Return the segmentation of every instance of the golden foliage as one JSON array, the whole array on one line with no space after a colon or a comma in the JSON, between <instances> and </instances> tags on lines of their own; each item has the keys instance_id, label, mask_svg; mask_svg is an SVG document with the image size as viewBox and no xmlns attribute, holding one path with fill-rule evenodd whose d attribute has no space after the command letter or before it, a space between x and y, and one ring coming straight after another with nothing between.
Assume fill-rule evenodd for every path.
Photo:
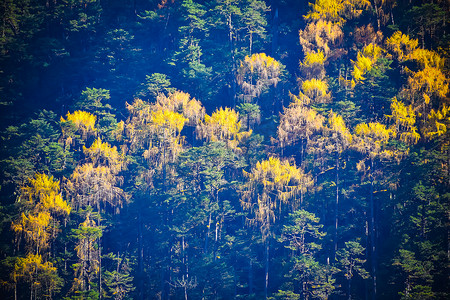
<instances>
[{"instance_id":1,"label":"golden foliage","mask_svg":"<svg viewBox=\"0 0 450 300\"><path fill-rule=\"evenodd\" d=\"M59 222L55 219L56 215L61 215L66 216L70 213L71 209L68 203L63 200L60 190L60 182L53 179L53 177L45 174L36 173L34 177L29 179L27 184L21 188L21 194L19 200L27 200L32 206L31 211L21 214L20 218L12 223L12 228L19 238L23 235L28 243L29 249L37 254L49 247L48 243L51 237L54 238L57 231L56 227Z\"/></svg>"},{"instance_id":2,"label":"golden foliage","mask_svg":"<svg viewBox=\"0 0 450 300\"><path fill-rule=\"evenodd\" d=\"M373 159L378 157L381 158L387 158L393 155L392 151L384 149L384 146L388 143L391 138L395 137L396 133L391 129L386 127L386 125L376 122L372 122L370 123L361 123L356 126L355 131L353 142L353 147L358 151L369 156L369 157Z\"/></svg>"},{"instance_id":3,"label":"golden foliage","mask_svg":"<svg viewBox=\"0 0 450 300\"><path fill-rule=\"evenodd\" d=\"M38 210L47 211L59 214L63 214L68 215L70 212L70 207L67 202L63 200L60 191L60 182L55 180L54 180L53 176L49 176L45 174L41 174L37 173L33 178L29 178L28 185L22 187L21 199L25 198L31 203L35 204Z\"/></svg>"},{"instance_id":4,"label":"golden foliage","mask_svg":"<svg viewBox=\"0 0 450 300\"><path fill-rule=\"evenodd\" d=\"M313 3L310 3L311 9L305 17L305 19L318 20L325 20L342 25L348 19L359 17L365 9L368 9L371 5L370 1L366 0L317 0Z\"/></svg>"},{"instance_id":5,"label":"golden foliage","mask_svg":"<svg viewBox=\"0 0 450 300\"><path fill-rule=\"evenodd\" d=\"M118 152L116 146L112 147L109 143L103 142L99 136L92 144L89 148L83 147L83 151L86 156L91 160L93 164L97 166L100 165L105 165L110 167L112 172L116 174L121 171L124 166L124 156Z\"/></svg>"},{"instance_id":6,"label":"golden foliage","mask_svg":"<svg viewBox=\"0 0 450 300\"><path fill-rule=\"evenodd\" d=\"M410 74L407 86L403 89L401 93L404 98L409 99L416 109L424 104L429 105L433 96L445 98L449 91L449 81L443 71L445 59L435 52L430 50L422 49L418 48L418 39L411 39L397 30L386 42L387 46L395 53L400 61L414 61L422 68L416 72L412 71L404 66L404 71ZM422 100L416 104L417 97Z\"/></svg>"},{"instance_id":7,"label":"golden foliage","mask_svg":"<svg viewBox=\"0 0 450 300\"><path fill-rule=\"evenodd\" d=\"M364 47L363 52L358 52L356 61L352 61L353 66L352 77L352 88L357 83L366 79L362 76L371 70L383 52L382 48L374 44L370 44Z\"/></svg>"},{"instance_id":8,"label":"golden foliage","mask_svg":"<svg viewBox=\"0 0 450 300\"><path fill-rule=\"evenodd\" d=\"M153 105L136 98L133 104L127 104L127 108L130 113L130 117L127 123L126 132L129 138L131 151L137 151L144 149L143 157L151 164L159 170L169 162L174 161L183 148L183 139L180 134L189 117L193 122L197 122L196 118L203 115L203 109L198 101L194 100L189 100L189 95L184 93L179 92L170 95L166 97L162 95L158 97L157 103ZM174 110L181 111L176 113Z\"/></svg>"},{"instance_id":9,"label":"golden foliage","mask_svg":"<svg viewBox=\"0 0 450 300\"><path fill-rule=\"evenodd\" d=\"M29 253L26 257L18 257L15 263L13 272L12 276L15 283L17 283L18 279L22 278L26 281L30 282L34 286L46 286L48 289L57 284L51 279L52 275L56 275L57 271L56 266L55 268L51 262L44 262L42 255ZM42 273L45 276L37 276Z\"/></svg>"},{"instance_id":10,"label":"golden foliage","mask_svg":"<svg viewBox=\"0 0 450 300\"><path fill-rule=\"evenodd\" d=\"M226 141L230 148L236 149L241 137L247 133L245 132L240 132L241 127L241 123L239 120L239 114L235 110L228 108L220 108L213 112L210 116L206 114L203 122L197 126L197 132L199 137L207 140L208 141Z\"/></svg>"},{"instance_id":11,"label":"golden foliage","mask_svg":"<svg viewBox=\"0 0 450 300\"><path fill-rule=\"evenodd\" d=\"M332 135L331 137L334 141L335 146L337 151L342 152L352 141L352 136L343 119L343 117L331 111L329 115L328 122L328 130ZM336 144L341 144L338 148Z\"/></svg>"},{"instance_id":12,"label":"golden foliage","mask_svg":"<svg viewBox=\"0 0 450 300\"><path fill-rule=\"evenodd\" d=\"M417 131L417 127L415 126L416 120L416 115L412 105L407 106L400 101L399 102L395 96L391 103L391 115L387 115L388 118L394 121L394 127L396 132L399 133L400 131L400 140L408 144L415 144L419 141L420 135Z\"/></svg>"},{"instance_id":13,"label":"golden foliage","mask_svg":"<svg viewBox=\"0 0 450 300\"><path fill-rule=\"evenodd\" d=\"M405 35L400 31L396 31L391 37L386 40L386 44L388 49L392 50L396 55L398 60L402 61L409 58L409 55L417 48L418 44L418 39L410 39L409 36Z\"/></svg>"},{"instance_id":14,"label":"golden foliage","mask_svg":"<svg viewBox=\"0 0 450 300\"><path fill-rule=\"evenodd\" d=\"M301 85L302 90L304 94L305 95L312 100L317 103L321 103L329 101L331 97L330 93L328 93L328 85L326 81L314 78L311 78L313 79L303 81Z\"/></svg>"},{"instance_id":15,"label":"golden foliage","mask_svg":"<svg viewBox=\"0 0 450 300\"><path fill-rule=\"evenodd\" d=\"M123 204L127 199L126 193L117 186L121 184L122 178L112 171L110 167L101 165L97 166L91 163L87 163L76 167L76 168L66 185L67 193L71 196L73 205L77 208L81 208L89 206L97 208L99 212L102 207L106 207L108 205L118 211Z\"/></svg>"},{"instance_id":16,"label":"golden foliage","mask_svg":"<svg viewBox=\"0 0 450 300\"><path fill-rule=\"evenodd\" d=\"M254 214L255 218L249 221L253 225L259 225L264 239L270 235L270 227L277 219L276 209L282 211L282 206L286 206L292 210L298 207L299 200L295 197L305 192L308 187L312 186L313 182L312 178L309 174L305 174L302 169L290 164L288 161L282 161L278 158L270 157L269 159L257 163L250 173L244 171L244 175L249 179L244 189L241 202L244 208Z\"/></svg>"},{"instance_id":17,"label":"golden foliage","mask_svg":"<svg viewBox=\"0 0 450 300\"><path fill-rule=\"evenodd\" d=\"M280 68L280 63L273 58L269 56L268 56L264 53L256 53L250 56L245 56L244 62L241 62L241 68L245 66L246 65L250 70L252 72L256 71L257 72L264 72L276 74L279 72ZM274 77L276 76L272 76L270 77Z\"/></svg>"},{"instance_id":18,"label":"golden foliage","mask_svg":"<svg viewBox=\"0 0 450 300\"><path fill-rule=\"evenodd\" d=\"M443 58L437 53L433 51L425 49L420 48L416 48L408 57L408 59L414 60L419 63L422 67L422 68L426 69L430 67L435 68L440 70L444 67L445 61L445 59Z\"/></svg>"},{"instance_id":19,"label":"golden foliage","mask_svg":"<svg viewBox=\"0 0 450 300\"><path fill-rule=\"evenodd\" d=\"M179 134L183 128L185 123L188 119L183 117L180 113L175 112L165 109L160 110L152 111L151 116L151 124L158 128L163 128L167 129L171 131L175 131L175 134Z\"/></svg>"},{"instance_id":20,"label":"golden foliage","mask_svg":"<svg viewBox=\"0 0 450 300\"><path fill-rule=\"evenodd\" d=\"M50 230L49 226L51 219L50 213L47 211L37 211L37 212L28 214L22 213L21 217L17 222L13 222L12 227L13 231L17 234L24 234L26 241L30 243L31 249L35 250L35 253L38 254L45 249L49 247L48 242L50 238Z\"/></svg>"},{"instance_id":21,"label":"golden foliage","mask_svg":"<svg viewBox=\"0 0 450 300\"><path fill-rule=\"evenodd\" d=\"M264 53L256 53L250 56L246 56L240 65L238 72L237 80L244 93L244 100L247 102L251 102L253 98L258 97L267 88L273 85L276 86L279 80L281 69L281 65L278 61Z\"/></svg>"},{"instance_id":22,"label":"golden foliage","mask_svg":"<svg viewBox=\"0 0 450 300\"><path fill-rule=\"evenodd\" d=\"M333 22L320 19L318 21L309 23L304 30L299 31L300 44L301 44L305 53L318 52L322 52L326 57L330 56L331 52L331 46L337 44L341 41L343 37L343 33L341 27Z\"/></svg>"},{"instance_id":23,"label":"golden foliage","mask_svg":"<svg viewBox=\"0 0 450 300\"><path fill-rule=\"evenodd\" d=\"M287 108L286 108L280 118L280 123L277 132L281 146L290 145L294 144L303 139L308 140L312 134L321 130L325 119L322 115L318 114L315 110L294 102Z\"/></svg>"},{"instance_id":24,"label":"golden foliage","mask_svg":"<svg viewBox=\"0 0 450 300\"><path fill-rule=\"evenodd\" d=\"M306 53L303 63L301 63L302 66L309 67L315 64L324 64L324 63L326 59L324 54L323 51L319 50L318 52L310 52Z\"/></svg>"},{"instance_id":25,"label":"golden foliage","mask_svg":"<svg viewBox=\"0 0 450 300\"><path fill-rule=\"evenodd\" d=\"M167 96L161 94L157 96L157 100L152 110L158 111L165 109L182 115L189 120L189 124L195 126L203 117L205 113L205 110L200 101L199 101L194 98L191 99L189 94L179 91L175 91L177 92L172 93Z\"/></svg>"},{"instance_id":26,"label":"golden foliage","mask_svg":"<svg viewBox=\"0 0 450 300\"><path fill-rule=\"evenodd\" d=\"M432 138L438 137L446 133L447 129L450 125L450 108L444 104L442 108L435 111L433 108L428 115L428 121L426 125L425 132L425 136Z\"/></svg>"},{"instance_id":27,"label":"golden foliage","mask_svg":"<svg viewBox=\"0 0 450 300\"><path fill-rule=\"evenodd\" d=\"M60 120L62 123L67 122L71 122L75 125L76 130L81 132L83 139L84 139L88 136L86 135L91 135L95 134L96 130L95 125L97 118L96 116L88 112L78 110L72 113L68 112L65 120L62 116Z\"/></svg>"},{"instance_id":28,"label":"golden foliage","mask_svg":"<svg viewBox=\"0 0 450 300\"><path fill-rule=\"evenodd\" d=\"M433 67L425 67L424 69L417 72L411 77L408 78L408 83L412 93L426 93L426 96L425 101L430 102L429 95L436 95L440 97L444 97L448 94L449 88L448 80L442 71L437 68Z\"/></svg>"}]
</instances>

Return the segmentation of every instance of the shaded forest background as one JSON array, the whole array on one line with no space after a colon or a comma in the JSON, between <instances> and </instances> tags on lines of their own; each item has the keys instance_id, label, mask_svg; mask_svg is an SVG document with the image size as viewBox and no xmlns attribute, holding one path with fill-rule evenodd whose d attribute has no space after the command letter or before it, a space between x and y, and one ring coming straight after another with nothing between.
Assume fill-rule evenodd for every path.
<instances>
[{"instance_id":1,"label":"shaded forest background","mask_svg":"<svg viewBox=\"0 0 450 300\"><path fill-rule=\"evenodd\" d=\"M450 299L450 199L449 18L449 3L445 0L299 0L2 0L0 4L0 167L0 298L10 299Z\"/></svg>"}]
</instances>

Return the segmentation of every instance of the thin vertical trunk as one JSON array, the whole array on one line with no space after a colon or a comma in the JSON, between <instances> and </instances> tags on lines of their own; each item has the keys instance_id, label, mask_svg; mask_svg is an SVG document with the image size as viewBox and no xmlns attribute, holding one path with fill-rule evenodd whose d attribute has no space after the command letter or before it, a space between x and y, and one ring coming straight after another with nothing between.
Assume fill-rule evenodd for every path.
<instances>
[{"instance_id":1,"label":"thin vertical trunk","mask_svg":"<svg viewBox=\"0 0 450 300\"><path fill-rule=\"evenodd\" d=\"M264 288L265 298L266 300L268 297L268 290L269 272L269 242L270 241L266 240L265 251L265 284Z\"/></svg>"},{"instance_id":2,"label":"thin vertical trunk","mask_svg":"<svg viewBox=\"0 0 450 300\"><path fill-rule=\"evenodd\" d=\"M235 56L235 52L233 40L233 29L231 12L228 16L228 20L229 38L229 42L230 50L232 57L232 76L231 80L232 92L232 100L233 108L237 107L236 106L236 71Z\"/></svg>"},{"instance_id":3,"label":"thin vertical trunk","mask_svg":"<svg viewBox=\"0 0 450 300\"><path fill-rule=\"evenodd\" d=\"M142 300L144 299L143 294L143 263L143 242L142 221L142 216L140 211L138 214L138 275L139 273L138 280L138 299ZM162 294L164 290L164 284L162 284L161 288Z\"/></svg>"},{"instance_id":4,"label":"thin vertical trunk","mask_svg":"<svg viewBox=\"0 0 450 300\"><path fill-rule=\"evenodd\" d=\"M348 300L351 300L352 296L351 298L351 286L352 280L351 276L348 280Z\"/></svg>"},{"instance_id":5,"label":"thin vertical trunk","mask_svg":"<svg viewBox=\"0 0 450 300\"><path fill-rule=\"evenodd\" d=\"M208 240L210 232L211 222L211 214L210 212L208 222L206 235L205 240L204 253L207 254L208 254Z\"/></svg>"},{"instance_id":6,"label":"thin vertical trunk","mask_svg":"<svg viewBox=\"0 0 450 300\"><path fill-rule=\"evenodd\" d=\"M98 244L99 250L99 279L98 283L99 287L99 299L102 299L102 263L101 254L102 256L101 249L102 249L101 244L101 238L99 238L99 246Z\"/></svg>"},{"instance_id":7,"label":"thin vertical trunk","mask_svg":"<svg viewBox=\"0 0 450 300\"><path fill-rule=\"evenodd\" d=\"M249 294L250 296L253 292L253 265L252 258L250 258L249 265L249 279L248 277L249 283L248 282L249 287Z\"/></svg>"},{"instance_id":8,"label":"thin vertical trunk","mask_svg":"<svg viewBox=\"0 0 450 300\"><path fill-rule=\"evenodd\" d=\"M339 156L337 153L336 164L336 190L335 209L335 227L334 246L334 260L336 260L336 254L338 247L338 218L339 198Z\"/></svg>"},{"instance_id":9,"label":"thin vertical trunk","mask_svg":"<svg viewBox=\"0 0 450 300\"><path fill-rule=\"evenodd\" d=\"M218 237L219 229L220 225L219 222L216 222L215 229L215 242L213 247L213 251L214 261L216 260L216 252Z\"/></svg>"},{"instance_id":10,"label":"thin vertical trunk","mask_svg":"<svg viewBox=\"0 0 450 300\"><path fill-rule=\"evenodd\" d=\"M374 0L374 7L377 20L377 30L380 30L381 29L381 25L380 16L379 9L377 4L377 0Z\"/></svg>"},{"instance_id":11,"label":"thin vertical trunk","mask_svg":"<svg viewBox=\"0 0 450 300\"><path fill-rule=\"evenodd\" d=\"M278 7L274 7L276 6L274 5L271 6L275 8L273 8L275 12L274 15L273 19L272 38L272 55L275 59L279 58L277 57L278 41Z\"/></svg>"},{"instance_id":12,"label":"thin vertical trunk","mask_svg":"<svg viewBox=\"0 0 450 300\"><path fill-rule=\"evenodd\" d=\"M373 159L371 159L370 190L370 217L369 228L370 232L371 254L371 258L372 280L373 284L372 297L373 300L376 299L377 291L377 285L376 287L377 279L377 266L376 239L375 216L376 212L375 211L375 205L373 197L374 187L374 180L373 176L374 172L373 167L374 169L374 164Z\"/></svg>"}]
</instances>

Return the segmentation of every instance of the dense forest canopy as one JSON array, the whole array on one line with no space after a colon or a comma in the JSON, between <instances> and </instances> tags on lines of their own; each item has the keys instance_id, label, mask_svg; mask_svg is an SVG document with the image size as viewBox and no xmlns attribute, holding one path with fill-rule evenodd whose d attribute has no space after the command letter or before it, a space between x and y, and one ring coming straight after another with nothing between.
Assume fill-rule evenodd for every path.
<instances>
[{"instance_id":1,"label":"dense forest canopy","mask_svg":"<svg viewBox=\"0 0 450 300\"><path fill-rule=\"evenodd\" d=\"M0 29L0 299L375 299L450 299L450 107L449 99L450 5L446 0L2 0Z\"/></svg>"}]
</instances>

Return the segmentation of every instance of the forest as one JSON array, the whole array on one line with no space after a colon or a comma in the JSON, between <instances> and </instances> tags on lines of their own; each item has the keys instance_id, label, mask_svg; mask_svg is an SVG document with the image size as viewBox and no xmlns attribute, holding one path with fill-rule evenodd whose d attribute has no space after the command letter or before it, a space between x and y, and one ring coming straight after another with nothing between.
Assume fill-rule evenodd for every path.
<instances>
[{"instance_id":1,"label":"forest","mask_svg":"<svg viewBox=\"0 0 450 300\"><path fill-rule=\"evenodd\" d=\"M0 0L0 299L39 299L182 299L351 300L403 299L413 300L450 299L450 25L450 4L444 0Z\"/></svg>"}]
</instances>

